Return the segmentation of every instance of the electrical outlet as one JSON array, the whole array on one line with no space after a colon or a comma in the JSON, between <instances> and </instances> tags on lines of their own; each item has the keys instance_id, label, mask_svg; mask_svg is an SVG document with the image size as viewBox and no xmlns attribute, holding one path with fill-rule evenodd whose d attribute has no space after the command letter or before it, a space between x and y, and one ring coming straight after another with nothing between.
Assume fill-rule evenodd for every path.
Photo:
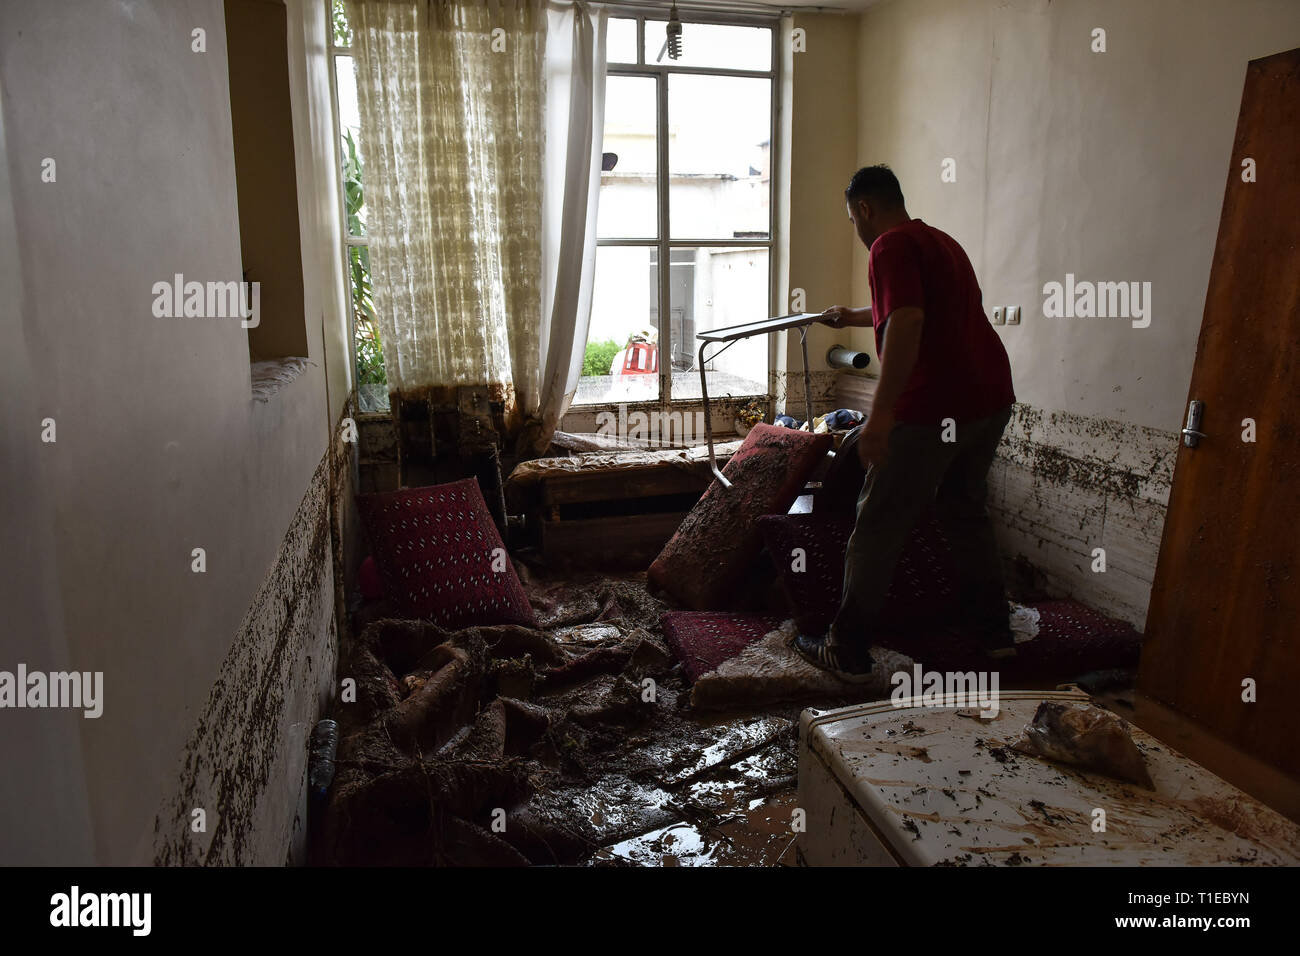
<instances>
[{"instance_id":1,"label":"electrical outlet","mask_svg":"<svg viewBox=\"0 0 1300 956\"><path fill-rule=\"evenodd\" d=\"M1002 306L995 306L992 311L992 324L997 325L1003 325L1005 322L1005 308Z\"/></svg>"},{"instance_id":2,"label":"electrical outlet","mask_svg":"<svg viewBox=\"0 0 1300 956\"><path fill-rule=\"evenodd\" d=\"M1020 325L1020 306L1007 306L1006 323L1008 325Z\"/></svg>"}]
</instances>

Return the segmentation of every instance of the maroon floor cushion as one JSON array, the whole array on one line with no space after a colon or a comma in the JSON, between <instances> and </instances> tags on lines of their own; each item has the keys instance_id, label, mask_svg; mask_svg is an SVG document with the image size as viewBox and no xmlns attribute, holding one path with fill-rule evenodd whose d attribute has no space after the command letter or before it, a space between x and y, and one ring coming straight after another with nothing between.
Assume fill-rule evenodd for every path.
<instances>
[{"instance_id":1,"label":"maroon floor cushion","mask_svg":"<svg viewBox=\"0 0 1300 956\"><path fill-rule=\"evenodd\" d=\"M875 643L907 655L929 669L956 670L997 670L1002 688L1010 682L1068 680L1090 671L1129 667L1136 664L1140 655L1141 635L1130 625L1070 600L1053 600L1027 606L1039 612L1038 633L1033 639L1017 643L1015 657L993 661L985 657L975 639L958 624L918 633L882 633L875 636Z\"/></svg>"},{"instance_id":2,"label":"maroon floor cushion","mask_svg":"<svg viewBox=\"0 0 1300 956\"><path fill-rule=\"evenodd\" d=\"M796 623L805 633L820 634L826 632L840 606L846 549L855 519L850 513L810 514L767 516L757 520L766 547L780 575ZM915 629L953 618L957 613L954 574L947 542L938 520L931 513L919 523L901 557L881 612L881 627Z\"/></svg>"},{"instance_id":3,"label":"maroon floor cushion","mask_svg":"<svg viewBox=\"0 0 1300 956\"><path fill-rule=\"evenodd\" d=\"M447 628L499 624L535 625L534 614L475 480L468 478L454 483L357 496L360 515L386 595L399 614L432 621Z\"/></svg>"},{"instance_id":4,"label":"maroon floor cushion","mask_svg":"<svg viewBox=\"0 0 1300 956\"><path fill-rule=\"evenodd\" d=\"M724 610L731 606L763 544L756 521L760 516L787 513L807 479L832 446L831 437L759 423L750 431L741 447L722 471L732 486L726 489L714 480L648 570L649 582L693 610Z\"/></svg>"},{"instance_id":5,"label":"maroon floor cushion","mask_svg":"<svg viewBox=\"0 0 1300 956\"><path fill-rule=\"evenodd\" d=\"M781 625L780 616L718 612L674 611L660 616L664 635L672 651L682 663L685 674L692 683L701 675L709 672Z\"/></svg>"},{"instance_id":6,"label":"maroon floor cushion","mask_svg":"<svg viewBox=\"0 0 1300 956\"><path fill-rule=\"evenodd\" d=\"M955 575L944 531L932 514L921 521L904 551L887 595L873 643L903 653L932 668L997 669L1005 679L1029 680L1073 677L1091 670L1126 667L1137 662L1142 636L1130 625L1070 600L1054 600L1031 605L1040 614L1038 637L1017 645L1017 657L991 664L973 635L965 630L955 591ZM842 592L844 557L854 518L841 513L813 514L761 517L758 521L767 548L779 573L796 623L804 633L821 634L828 629L838 609ZM793 549L804 549L804 571L795 571Z\"/></svg>"}]
</instances>

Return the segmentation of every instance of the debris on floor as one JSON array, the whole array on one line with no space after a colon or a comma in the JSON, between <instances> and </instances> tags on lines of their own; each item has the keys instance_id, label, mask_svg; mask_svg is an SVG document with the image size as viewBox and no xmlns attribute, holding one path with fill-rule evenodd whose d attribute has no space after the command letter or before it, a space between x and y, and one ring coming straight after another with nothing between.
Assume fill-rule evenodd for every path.
<instances>
[{"instance_id":1,"label":"debris on floor","mask_svg":"<svg viewBox=\"0 0 1300 956\"><path fill-rule=\"evenodd\" d=\"M643 575L555 580L527 573L523 577L540 626L501 625L448 631L426 622L390 619L374 621L343 647L338 676L356 682L333 707L339 730L335 777L319 819L313 822L313 858L323 865L394 865L661 864L667 856L683 865L775 863L793 838L789 808L796 783L794 720L798 710L700 717L688 706L689 689L658 625L666 606L647 592Z\"/></svg>"},{"instance_id":2,"label":"debris on floor","mask_svg":"<svg viewBox=\"0 0 1300 956\"><path fill-rule=\"evenodd\" d=\"M334 781L313 822L313 859L324 865L793 865L802 860L793 832L798 776L796 725L803 706L827 707L890 698L894 673L912 671L913 658L885 647L873 648L875 680L849 685L804 661L788 646L797 625L770 615L674 611L647 588L646 574L558 573L523 560L517 570L538 626L508 624L447 630L430 623L383 616L386 604L373 602L356 615L361 635L343 643L338 676L354 682L329 715L339 723ZM1121 694L1132 670L1100 673L1098 679ZM1033 647L1042 637L1022 634L1020 648Z\"/></svg>"}]
</instances>

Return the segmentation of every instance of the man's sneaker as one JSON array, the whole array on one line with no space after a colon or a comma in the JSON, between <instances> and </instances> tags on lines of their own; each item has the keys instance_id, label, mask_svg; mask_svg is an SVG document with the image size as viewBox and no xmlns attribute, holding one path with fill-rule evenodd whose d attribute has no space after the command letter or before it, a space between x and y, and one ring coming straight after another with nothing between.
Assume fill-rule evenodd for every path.
<instances>
[{"instance_id":1,"label":"man's sneaker","mask_svg":"<svg viewBox=\"0 0 1300 956\"><path fill-rule=\"evenodd\" d=\"M792 642L791 646L803 658L819 668L830 672L846 682L860 683L870 680L874 661L869 654L846 654L846 649L830 642L829 636L815 637L799 633Z\"/></svg>"}]
</instances>

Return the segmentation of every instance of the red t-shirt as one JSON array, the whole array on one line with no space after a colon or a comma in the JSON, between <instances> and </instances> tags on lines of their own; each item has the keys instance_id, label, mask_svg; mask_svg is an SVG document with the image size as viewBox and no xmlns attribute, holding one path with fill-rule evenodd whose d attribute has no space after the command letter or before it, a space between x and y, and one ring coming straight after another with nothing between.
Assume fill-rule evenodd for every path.
<instances>
[{"instance_id":1,"label":"red t-shirt","mask_svg":"<svg viewBox=\"0 0 1300 956\"><path fill-rule=\"evenodd\" d=\"M877 349L883 363L889 361L883 350L886 324L890 315L899 308L918 307L924 311L924 323L916 365L896 404L897 421L934 425L949 417L960 423L985 417L1015 402L1007 352L984 312L981 291L967 254L951 236L915 218L879 235L870 248L869 281Z\"/></svg>"}]
</instances>

